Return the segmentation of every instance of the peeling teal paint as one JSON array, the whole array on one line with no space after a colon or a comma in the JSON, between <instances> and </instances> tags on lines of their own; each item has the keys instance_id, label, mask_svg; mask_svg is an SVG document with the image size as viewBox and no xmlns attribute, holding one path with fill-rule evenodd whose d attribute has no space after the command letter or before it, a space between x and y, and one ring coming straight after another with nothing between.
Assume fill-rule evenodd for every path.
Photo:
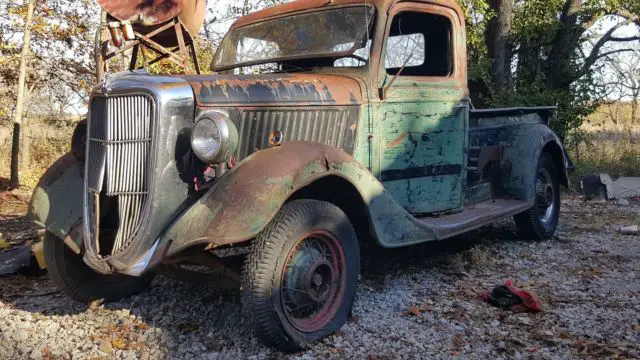
<instances>
[{"instance_id":1,"label":"peeling teal paint","mask_svg":"<svg viewBox=\"0 0 640 360\"><path fill-rule=\"evenodd\" d=\"M408 211L415 214L438 212L460 208L463 204L463 188L466 157L467 117L466 107L459 108L464 104L464 92L458 82L404 82L400 81L390 89L387 98L374 105L375 121L379 123L377 138L380 151L379 159L381 179L385 187L399 203Z\"/></svg>"}]
</instances>

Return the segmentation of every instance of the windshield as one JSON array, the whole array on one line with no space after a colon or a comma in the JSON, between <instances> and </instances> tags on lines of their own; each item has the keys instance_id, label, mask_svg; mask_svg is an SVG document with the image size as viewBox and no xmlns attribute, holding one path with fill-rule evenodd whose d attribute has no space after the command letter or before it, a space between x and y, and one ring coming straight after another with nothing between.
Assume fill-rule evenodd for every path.
<instances>
[{"instance_id":1,"label":"windshield","mask_svg":"<svg viewBox=\"0 0 640 360\"><path fill-rule=\"evenodd\" d=\"M212 69L218 71L244 66L277 62L289 59L322 58L338 58L347 56L365 45L373 13L373 8L369 6L346 7L278 18L238 28L231 31L225 36L213 60Z\"/></svg>"}]
</instances>

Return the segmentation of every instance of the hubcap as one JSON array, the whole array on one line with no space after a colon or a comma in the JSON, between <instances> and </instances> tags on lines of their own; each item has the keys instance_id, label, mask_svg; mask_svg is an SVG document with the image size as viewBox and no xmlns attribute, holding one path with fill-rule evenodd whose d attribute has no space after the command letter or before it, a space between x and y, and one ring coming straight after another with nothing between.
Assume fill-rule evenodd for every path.
<instances>
[{"instance_id":1,"label":"hubcap","mask_svg":"<svg viewBox=\"0 0 640 360\"><path fill-rule=\"evenodd\" d=\"M536 187L536 204L540 211L540 220L546 224L551 220L557 204L556 203L555 189L553 185L553 180L551 175L547 169L542 168L539 172Z\"/></svg>"},{"instance_id":2,"label":"hubcap","mask_svg":"<svg viewBox=\"0 0 640 360\"><path fill-rule=\"evenodd\" d=\"M346 261L340 243L332 234L324 231L315 231L308 234L299 241L290 252L283 273L281 291L281 298L285 316L292 326L303 332L314 332L327 325L334 317L340 305L344 290Z\"/></svg>"}]
</instances>

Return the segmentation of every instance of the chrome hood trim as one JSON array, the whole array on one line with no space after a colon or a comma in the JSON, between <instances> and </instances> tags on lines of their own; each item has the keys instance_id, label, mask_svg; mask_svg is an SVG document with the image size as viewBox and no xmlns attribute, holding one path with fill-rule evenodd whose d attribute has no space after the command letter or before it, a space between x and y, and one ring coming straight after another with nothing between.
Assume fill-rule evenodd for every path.
<instances>
[{"instance_id":1,"label":"chrome hood trim","mask_svg":"<svg viewBox=\"0 0 640 360\"><path fill-rule=\"evenodd\" d=\"M168 223L181 211L189 196L189 183L180 172L177 162L177 151L183 144L184 139L183 134L192 128L195 111L195 103L193 91L190 85L179 77L149 75L145 72L136 71L120 73L111 76L93 89L92 99L97 96L107 97L116 95L145 93L155 100L155 126L151 149L149 189L149 207L145 222L133 236L132 243L125 251L102 257L97 250L97 244L92 239L89 221L90 210L86 180L85 185L83 211L83 233L85 249L84 261L95 270L102 273L121 273L139 276L148 268L159 243L157 240ZM88 165L85 169L85 179L87 179Z\"/></svg>"}]
</instances>

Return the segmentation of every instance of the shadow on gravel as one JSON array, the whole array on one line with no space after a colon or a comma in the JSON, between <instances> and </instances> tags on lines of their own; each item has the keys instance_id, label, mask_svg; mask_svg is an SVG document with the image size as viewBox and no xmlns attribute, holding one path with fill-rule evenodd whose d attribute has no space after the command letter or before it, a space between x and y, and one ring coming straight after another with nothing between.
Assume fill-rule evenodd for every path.
<instances>
[{"instance_id":1,"label":"shadow on gravel","mask_svg":"<svg viewBox=\"0 0 640 360\"><path fill-rule=\"evenodd\" d=\"M461 236L443 241L435 241L403 248L391 249L376 248L370 250L364 260L362 274L366 278L375 279L380 276L384 276L393 271L400 271L418 268L449 267L454 257L464 255L469 251L479 246L490 248L501 243L519 241L518 237L514 230L514 226L510 224L503 225L487 227Z\"/></svg>"},{"instance_id":2,"label":"shadow on gravel","mask_svg":"<svg viewBox=\"0 0 640 360\"><path fill-rule=\"evenodd\" d=\"M165 343L168 358L182 358L186 353L223 352L229 357L244 358L248 351L273 355L272 351L261 346L252 334L241 309L239 291L217 290L204 285L186 284L158 277L147 291L140 295L117 302L104 305L104 309L74 302L58 292L46 294L55 290L49 285L47 277L31 277L17 276L12 280L0 278L3 292L7 283L16 288L16 294L21 292L28 295L16 297L1 296L2 301L16 309L51 316L71 316L79 321L91 321L96 323L95 334L127 334L134 342ZM510 226L483 229L445 242L435 242L396 250L378 249L363 271L364 279L373 281L388 274L433 268L448 268L453 258L479 245L491 248L501 243L515 240L516 236Z\"/></svg>"}]
</instances>

